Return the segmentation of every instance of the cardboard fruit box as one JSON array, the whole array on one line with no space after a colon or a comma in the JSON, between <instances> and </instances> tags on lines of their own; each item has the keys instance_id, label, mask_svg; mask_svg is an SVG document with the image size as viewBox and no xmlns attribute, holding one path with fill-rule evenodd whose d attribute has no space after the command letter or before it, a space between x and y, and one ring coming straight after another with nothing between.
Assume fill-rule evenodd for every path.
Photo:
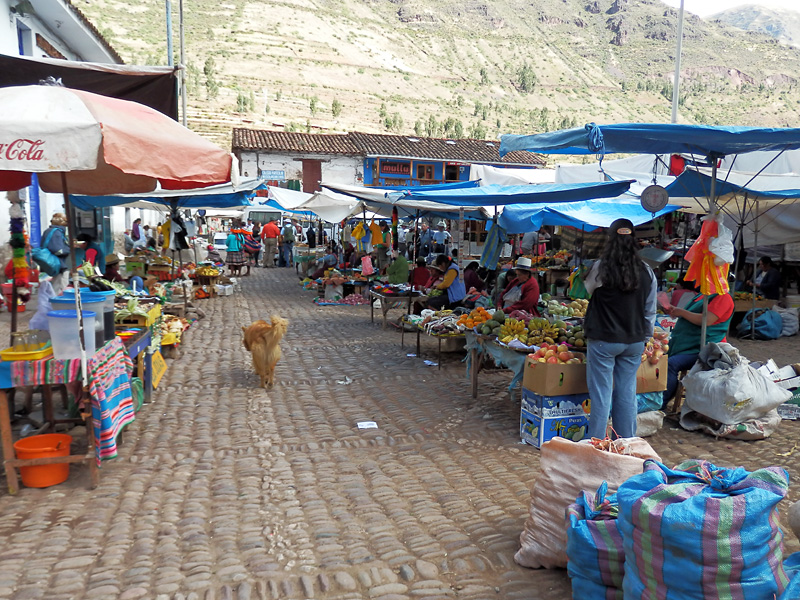
<instances>
[{"instance_id":1,"label":"cardboard fruit box","mask_svg":"<svg viewBox=\"0 0 800 600\"><path fill-rule=\"evenodd\" d=\"M521 413L520 426L520 437L523 442L539 448L546 442L556 437L563 437L577 442L585 437L588 426L588 418L584 415L576 415L564 417L552 418L540 417L522 409Z\"/></svg>"},{"instance_id":2,"label":"cardboard fruit box","mask_svg":"<svg viewBox=\"0 0 800 600\"><path fill-rule=\"evenodd\" d=\"M642 362L637 371L636 379L637 383L636 393L645 393L665 391L667 387L668 361L667 355L661 357L656 365L652 365L647 361Z\"/></svg>"},{"instance_id":3,"label":"cardboard fruit box","mask_svg":"<svg viewBox=\"0 0 800 600\"><path fill-rule=\"evenodd\" d=\"M588 392L586 377L586 364L563 364L541 363L529 356L527 356L523 378L523 388L542 396L561 396L577 394L584 394Z\"/></svg>"}]
</instances>

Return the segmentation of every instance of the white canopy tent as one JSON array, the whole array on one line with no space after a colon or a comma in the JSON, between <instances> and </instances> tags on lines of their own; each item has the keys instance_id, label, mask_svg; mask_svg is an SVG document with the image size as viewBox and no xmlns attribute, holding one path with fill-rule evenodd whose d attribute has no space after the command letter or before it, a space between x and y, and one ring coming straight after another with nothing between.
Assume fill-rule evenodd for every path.
<instances>
[{"instance_id":1,"label":"white canopy tent","mask_svg":"<svg viewBox=\"0 0 800 600\"><path fill-rule=\"evenodd\" d=\"M480 180L480 186L491 185L512 185L546 183L555 183L555 169L513 168L505 168L488 165L473 164L470 168L470 181Z\"/></svg>"}]
</instances>

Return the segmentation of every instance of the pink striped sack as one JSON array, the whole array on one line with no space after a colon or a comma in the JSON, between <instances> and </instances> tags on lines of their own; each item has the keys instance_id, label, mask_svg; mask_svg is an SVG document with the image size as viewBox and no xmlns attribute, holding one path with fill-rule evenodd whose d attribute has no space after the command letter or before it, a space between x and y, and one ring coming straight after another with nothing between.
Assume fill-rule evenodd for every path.
<instances>
[{"instance_id":1,"label":"pink striped sack","mask_svg":"<svg viewBox=\"0 0 800 600\"><path fill-rule=\"evenodd\" d=\"M742 600L765 600L780 596L789 581L783 566L783 538L776 506L787 494L789 479L787 472L779 467L762 468L751 473L740 467L735 469L719 468L706 461L688 460L671 470L656 461L646 461L643 473L629 479L618 489L619 515L617 523L622 533L625 554L624 597L646 600L717 600L723 598Z\"/></svg>"}]
</instances>

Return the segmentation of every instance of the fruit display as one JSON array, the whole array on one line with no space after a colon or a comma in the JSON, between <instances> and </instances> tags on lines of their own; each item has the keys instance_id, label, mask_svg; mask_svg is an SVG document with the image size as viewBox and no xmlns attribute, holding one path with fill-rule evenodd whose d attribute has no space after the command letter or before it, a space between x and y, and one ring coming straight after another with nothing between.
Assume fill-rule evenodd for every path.
<instances>
[{"instance_id":1,"label":"fruit display","mask_svg":"<svg viewBox=\"0 0 800 600\"><path fill-rule=\"evenodd\" d=\"M482 324L491 319L492 315L483 307L477 307L468 314L462 315L458 320L458 325L464 325L467 329L471 329Z\"/></svg>"},{"instance_id":2,"label":"fruit display","mask_svg":"<svg viewBox=\"0 0 800 600\"><path fill-rule=\"evenodd\" d=\"M422 327L425 332L429 335L435 336L452 335L456 335L461 333L465 330L465 326L457 324L458 318L454 315L448 314L443 316L437 316L430 318L430 320L423 320Z\"/></svg>"},{"instance_id":3,"label":"fruit display","mask_svg":"<svg viewBox=\"0 0 800 600\"><path fill-rule=\"evenodd\" d=\"M580 364L585 362L584 356L580 353L574 353L564 344L557 345L555 344L542 344L536 352L529 355L530 358L541 363L560 364Z\"/></svg>"},{"instance_id":4,"label":"fruit display","mask_svg":"<svg viewBox=\"0 0 800 600\"><path fill-rule=\"evenodd\" d=\"M568 325L562 321L557 321L550 323L547 319L541 318L533 318L528 323L528 327L529 331L528 340L530 344L538 346L542 344L560 344L565 343L580 349L585 346L585 334L581 325Z\"/></svg>"},{"instance_id":5,"label":"fruit display","mask_svg":"<svg viewBox=\"0 0 800 600\"><path fill-rule=\"evenodd\" d=\"M662 357L668 352L669 348L668 339L669 341L669 334L659 328L655 328L653 335L645 344L645 349L641 357L641 362L647 362L652 365L656 365Z\"/></svg>"},{"instance_id":6,"label":"fruit display","mask_svg":"<svg viewBox=\"0 0 800 600\"><path fill-rule=\"evenodd\" d=\"M523 344L528 345L528 330L525 322L524 321L511 318L507 318L501 326L497 336L502 343L507 344L516 339Z\"/></svg>"},{"instance_id":7,"label":"fruit display","mask_svg":"<svg viewBox=\"0 0 800 600\"><path fill-rule=\"evenodd\" d=\"M750 292L746 292L738 291L733 293L733 299L736 301L746 300L749 301L753 300L753 294ZM756 295L756 300L763 300L764 298L759 294Z\"/></svg>"},{"instance_id":8,"label":"fruit display","mask_svg":"<svg viewBox=\"0 0 800 600\"><path fill-rule=\"evenodd\" d=\"M218 268L211 266L200 266L195 270L195 274L200 276L211 277L220 276L221 272Z\"/></svg>"},{"instance_id":9,"label":"fruit display","mask_svg":"<svg viewBox=\"0 0 800 600\"><path fill-rule=\"evenodd\" d=\"M574 300L568 304L561 303L553 299L549 299L546 305L546 309L549 315L560 317L584 317L588 306L588 300L582 299Z\"/></svg>"}]
</instances>

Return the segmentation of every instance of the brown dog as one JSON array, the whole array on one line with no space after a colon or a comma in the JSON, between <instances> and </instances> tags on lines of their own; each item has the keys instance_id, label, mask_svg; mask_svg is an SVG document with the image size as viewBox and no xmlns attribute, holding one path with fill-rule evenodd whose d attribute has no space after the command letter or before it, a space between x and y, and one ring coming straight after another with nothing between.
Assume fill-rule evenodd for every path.
<instances>
[{"instance_id":1,"label":"brown dog","mask_svg":"<svg viewBox=\"0 0 800 600\"><path fill-rule=\"evenodd\" d=\"M281 356L280 342L287 331L289 321L273 314L270 324L263 320L258 320L246 328L242 327L244 335L243 343L245 348L251 352L254 368L260 379L261 387L272 387L274 383L274 374L276 365Z\"/></svg>"}]
</instances>

